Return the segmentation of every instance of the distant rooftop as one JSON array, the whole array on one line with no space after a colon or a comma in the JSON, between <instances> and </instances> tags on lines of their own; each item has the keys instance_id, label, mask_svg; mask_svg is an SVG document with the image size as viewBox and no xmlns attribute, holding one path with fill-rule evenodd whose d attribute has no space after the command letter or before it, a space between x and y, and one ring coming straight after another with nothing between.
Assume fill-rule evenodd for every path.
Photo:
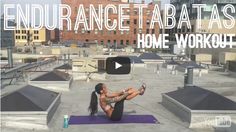
<instances>
[{"instance_id":1,"label":"distant rooftop","mask_svg":"<svg viewBox=\"0 0 236 132\"><path fill-rule=\"evenodd\" d=\"M66 69L64 70L68 69L72 69L72 66L70 64L66 63L67 64L64 64L60 66L55 68L56 69Z\"/></svg>"},{"instance_id":2,"label":"distant rooftop","mask_svg":"<svg viewBox=\"0 0 236 132\"><path fill-rule=\"evenodd\" d=\"M140 59L144 59L157 60L162 60L164 59L155 53L144 53L139 56Z\"/></svg>"},{"instance_id":3,"label":"distant rooftop","mask_svg":"<svg viewBox=\"0 0 236 132\"><path fill-rule=\"evenodd\" d=\"M188 61L181 63L180 66L185 68L190 67L202 69L205 69L203 68L205 67L201 66L195 62L193 61Z\"/></svg>"},{"instance_id":4,"label":"distant rooftop","mask_svg":"<svg viewBox=\"0 0 236 132\"><path fill-rule=\"evenodd\" d=\"M128 57L130 59L131 63L137 63L135 64L140 63L144 63L139 57L135 56L121 56L124 57Z\"/></svg>"},{"instance_id":5,"label":"distant rooftop","mask_svg":"<svg viewBox=\"0 0 236 132\"><path fill-rule=\"evenodd\" d=\"M56 70L49 72L32 80L30 81L68 81L69 79L69 74L67 74L67 73Z\"/></svg>"},{"instance_id":6,"label":"distant rooftop","mask_svg":"<svg viewBox=\"0 0 236 132\"><path fill-rule=\"evenodd\" d=\"M170 61L168 61L167 64L170 65L179 65L180 63L176 61L172 60Z\"/></svg>"}]
</instances>

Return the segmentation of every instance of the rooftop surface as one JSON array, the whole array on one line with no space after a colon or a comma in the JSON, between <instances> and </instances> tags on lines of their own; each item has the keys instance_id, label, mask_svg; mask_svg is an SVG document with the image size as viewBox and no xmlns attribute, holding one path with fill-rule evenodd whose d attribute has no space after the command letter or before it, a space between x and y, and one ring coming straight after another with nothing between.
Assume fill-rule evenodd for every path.
<instances>
[{"instance_id":1,"label":"rooftop surface","mask_svg":"<svg viewBox=\"0 0 236 132\"><path fill-rule=\"evenodd\" d=\"M163 60L160 56L155 53L144 53L140 55L139 58L142 59L156 60Z\"/></svg>"},{"instance_id":2,"label":"rooftop surface","mask_svg":"<svg viewBox=\"0 0 236 132\"><path fill-rule=\"evenodd\" d=\"M91 81L88 83L84 81L73 81L71 91L62 93L61 103L48 126L49 126L49 130L35 130L29 129L29 130L13 128L2 128L2 132L29 132L33 131L40 132L79 132L77 131L86 132L154 132L209 132L217 131L217 129L192 129L188 128L188 123L183 121L165 108L161 103L162 99L162 93L165 93L177 90L177 88L183 86L184 78L183 73L179 72L178 75L173 75L166 69L161 68L159 74L154 73L154 69L156 69L156 65L148 65L146 69L144 68L134 68L133 80L120 80L112 81L108 80L104 81ZM137 115L146 114L153 115L159 120L160 124L119 124L97 125L77 125L69 126L69 128L63 129L63 115L88 115L87 109L90 101L90 97L91 93L94 89L94 86L100 82L105 83L110 90L113 91L121 90L121 89L129 87L139 88L144 81L147 85L147 91L143 96L139 96L130 101L125 101L125 106L124 110L125 114L139 114ZM202 77L194 76L194 84L203 88L213 91L230 99L236 102L236 77L228 75L228 73L221 72L216 70L217 71L210 71L209 74L204 74ZM7 90L11 91L27 84L20 83L20 84L11 85L3 89L2 93L6 93L6 89ZM103 114L102 110L99 107L99 114ZM41 75L38 72L31 76ZM233 127L228 130L233 132Z\"/></svg>"},{"instance_id":3,"label":"rooftop surface","mask_svg":"<svg viewBox=\"0 0 236 132\"><path fill-rule=\"evenodd\" d=\"M50 72L49 72L38 77L33 79L32 81L68 81L69 79L69 74L67 74L67 73L55 70Z\"/></svg>"}]
</instances>

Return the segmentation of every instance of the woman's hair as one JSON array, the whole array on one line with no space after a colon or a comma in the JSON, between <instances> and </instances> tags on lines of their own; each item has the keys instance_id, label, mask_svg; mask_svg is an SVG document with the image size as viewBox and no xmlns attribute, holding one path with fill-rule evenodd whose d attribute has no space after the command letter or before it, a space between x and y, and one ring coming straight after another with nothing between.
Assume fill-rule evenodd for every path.
<instances>
[{"instance_id":1,"label":"woman's hair","mask_svg":"<svg viewBox=\"0 0 236 132\"><path fill-rule=\"evenodd\" d=\"M96 93L99 94L101 94L100 90L101 91L103 87L103 83L99 83L95 86L95 90L94 90L91 95L91 99L90 104L88 108L89 111L91 116L92 116L97 113L98 109L98 99Z\"/></svg>"}]
</instances>

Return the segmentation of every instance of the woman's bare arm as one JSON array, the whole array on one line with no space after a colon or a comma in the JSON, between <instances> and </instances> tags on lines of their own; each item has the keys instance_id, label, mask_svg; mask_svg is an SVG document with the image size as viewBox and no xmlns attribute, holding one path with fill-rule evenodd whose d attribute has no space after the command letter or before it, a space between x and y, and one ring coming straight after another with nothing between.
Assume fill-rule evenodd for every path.
<instances>
[{"instance_id":1,"label":"woman's bare arm","mask_svg":"<svg viewBox=\"0 0 236 132\"><path fill-rule=\"evenodd\" d=\"M119 91L121 92L115 92L106 94L106 97L111 98L113 98L119 96L123 94L123 91Z\"/></svg>"},{"instance_id":2,"label":"woman's bare arm","mask_svg":"<svg viewBox=\"0 0 236 132\"><path fill-rule=\"evenodd\" d=\"M108 104L115 103L121 101L121 100L126 98L129 94L127 93L123 93L122 95L111 98L107 97L106 96L105 100Z\"/></svg>"},{"instance_id":3,"label":"woman's bare arm","mask_svg":"<svg viewBox=\"0 0 236 132\"><path fill-rule=\"evenodd\" d=\"M125 92L126 92L130 89L132 88L128 88L123 90L122 91L110 93L107 94L106 97L112 98L123 95L124 93Z\"/></svg>"}]
</instances>

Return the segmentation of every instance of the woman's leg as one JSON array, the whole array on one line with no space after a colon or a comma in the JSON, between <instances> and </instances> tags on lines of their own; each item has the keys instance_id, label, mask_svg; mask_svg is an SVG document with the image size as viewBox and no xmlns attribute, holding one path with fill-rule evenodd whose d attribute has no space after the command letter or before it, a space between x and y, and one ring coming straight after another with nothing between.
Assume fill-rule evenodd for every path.
<instances>
[{"instance_id":1,"label":"woman's leg","mask_svg":"<svg viewBox=\"0 0 236 132\"><path fill-rule=\"evenodd\" d=\"M124 99L116 103L115 104L114 109L110 118L112 121L117 121L121 120L123 114L124 104L125 99Z\"/></svg>"},{"instance_id":2,"label":"woman's leg","mask_svg":"<svg viewBox=\"0 0 236 132\"><path fill-rule=\"evenodd\" d=\"M133 88L129 88L127 92L130 94L126 97L126 100L130 100L137 96L138 95L143 95L145 91L146 87L146 85L144 82L141 87L142 88L140 88L137 90Z\"/></svg>"},{"instance_id":3,"label":"woman's leg","mask_svg":"<svg viewBox=\"0 0 236 132\"><path fill-rule=\"evenodd\" d=\"M126 100L130 100L137 96L138 94L139 96L141 92L142 91L138 90L132 88L127 91L129 94L126 98Z\"/></svg>"},{"instance_id":4,"label":"woman's leg","mask_svg":"<svg viewBox=\"0 0 236 132\"><path fill-rule=\"evenodd\" d=\"M127 89L129 90L127 91L129 94L126 98L116 103L115 104L114 109L110 118L110 119L114 121L118 121L121 120L123 113L124 105L124 101L126 100L130 100L132 99L144 91L144 90L145 89L141 88L137 90L133 88L129 88L131 89Z\"/></svg>"}]
</instances>

